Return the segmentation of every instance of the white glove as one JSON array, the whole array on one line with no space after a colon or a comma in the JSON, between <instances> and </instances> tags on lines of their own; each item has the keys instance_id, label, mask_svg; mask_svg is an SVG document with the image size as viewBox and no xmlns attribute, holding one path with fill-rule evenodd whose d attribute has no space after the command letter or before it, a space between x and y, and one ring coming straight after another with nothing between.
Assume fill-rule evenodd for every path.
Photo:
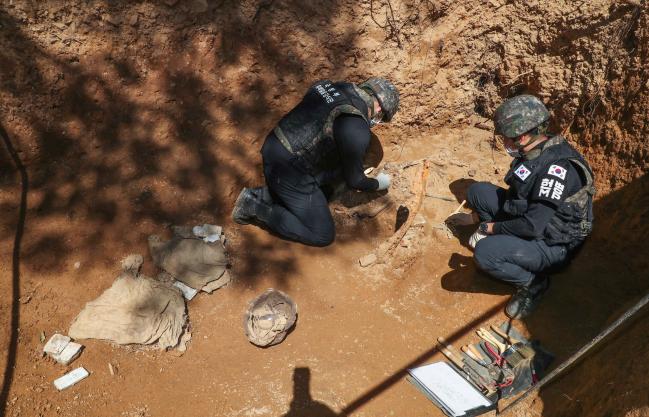
<instances>
[{"instance_id":1,"label":"white glove","mask_svg":"<svg viewBox=\"0 0 649 417\"><path fill-rule=\"evenodd\" d=\"M489 236L478 229L469 239L469 246L474 249L479 241L484 238Z\"/></svg>"},{"instance_id":2,"label":"white glove","mask_svg":"<svg viewBox=\"0 0 649 417\"><path fill-rule=\"evenodd\" d=\"M379 173L375 178L378 182L379 184L377 190L384 190L388 188L391 182L391 177L389 174L383 173Z\"/></svg>"}]
</instances>

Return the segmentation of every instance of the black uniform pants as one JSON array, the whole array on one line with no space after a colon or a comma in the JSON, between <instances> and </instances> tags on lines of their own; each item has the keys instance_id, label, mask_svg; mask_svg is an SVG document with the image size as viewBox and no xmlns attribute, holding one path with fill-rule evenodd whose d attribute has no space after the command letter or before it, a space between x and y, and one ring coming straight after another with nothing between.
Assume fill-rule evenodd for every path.
<instances>
[{"instance_id":1,"label":"black uniform pants","mask_svg":"<svg viewBox=\"0 0 649 417\"><path fill-rule=\"evenodd\" d=\"M285 238L313 246L326 246L332 243L335 237L335 228L332 216L329 209L327 199L316 178L297 169L293 164L294 157L281 143L272 132L266 139L261 151L263 160L263 167L266 182L273 200L271 212L267 219L263 219L266 224L272 231Z\"/></svg>"},{"instance_id":2,"label":"black uniform pants","mask_svg":"<svg viewBox=\"0 0 649 417\"><path fill-rule=\"evenodd\" d=\"M562 245L549 246L542 240L528 240L514 236L501 234L487 236L479 241L475 247L474 260L481 269L498 279L520 287L530 285L538 273L565 265L568 260L568 252L566 247ZM480 182L472 185L468 191L467 202L478 214L481 220L487 222L507 220L508 214L503 211L503 205L506 199L506 190L486 182Z\"/></svg>"}]
</instances>

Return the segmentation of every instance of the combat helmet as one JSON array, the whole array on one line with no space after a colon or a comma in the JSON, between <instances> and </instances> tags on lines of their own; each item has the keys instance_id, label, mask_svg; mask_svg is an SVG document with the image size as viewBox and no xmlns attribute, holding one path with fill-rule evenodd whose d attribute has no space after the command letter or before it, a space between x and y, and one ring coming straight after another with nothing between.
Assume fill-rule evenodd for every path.
<instances>
[{"instance_id":1,"label":"combat helmet","mask_svg":"<svg viewBox=\"0 0 649 417\"><path fill-rule=\"evenodd\" d=\"M244 327L245 333L251 343L261 347L271 346L279 343L284 340L290 329L294 326L297 319L297 306L284 292L270 288L266 291L251 301L244 317Z\"/></svg>"},{"instance_id":2,"label":"combat helmet","mask_svg":"<svg viewBox=\"0 0 649 417\"><path fill-rule=\"evenodd\" d=\"M382 109L383 113L382 121L389 122L398 110L399 104L399 93L395 85L386 79L381 77L371 77L358 86L369 92L377 98Z\"/></svg>"},{"instance_id":3,"label":"combat helmet","mask_svg":"<svg viewBox=\"0 0 649 417\"><path fill-rule=\"evenodd\" d=\"M550 116L549 112L541 100L532 95L520 95L511 98L502 103L496 110L494 117L495 133L502 135L508 138L515 138L534 129L548 121Z\"/></svg>"}]
</instances>

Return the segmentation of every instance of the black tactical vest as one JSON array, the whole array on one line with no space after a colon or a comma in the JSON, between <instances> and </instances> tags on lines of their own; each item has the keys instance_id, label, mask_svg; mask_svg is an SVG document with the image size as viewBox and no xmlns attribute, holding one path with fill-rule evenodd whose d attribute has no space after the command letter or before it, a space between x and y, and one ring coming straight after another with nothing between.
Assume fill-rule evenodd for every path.
<instances>
[{"instance_id":1,"label":"black tactical vest","mask_svg":"<svg viewBox=\"0 0 649 417\"><path fill-rule=\"evenodd\" d=\"M367 122L368 107L362 95L366 93L352 83L334 82L324 80L316 83L310 87L300 103L281 119L274 131L279 140L289 152L296 156L294 163L303 172L313 175L336 168L340 162L340 158L336 144L333 137L333 123L336 117L344 113L362 116Z\"/></svg>"},{"instance_id":2,"label":"black tactical vest","mask_svg":"<svg viewBox=\"0 0 649 417\"><path fill-rule=\"evenodd\" d=\"M593 182L593 173L585 159L561 136L555 136L547 141L544 145L539 156L530 160L522 158L515 158L509 170L505 177L505 181L510 187L503 210L511 215L520 216L526 212L533 188L536 181L536 177L545 173L550 165L564 159L573 164L585 184L580 190L563 201L546 227L543 234L543 240L549 245L567 245L570 250L579 246L592 231L593 213L593 198L596 192ZM526 169L526 179L522 182L515 179L516 172L520 169L522 163Z\"/></svg>"}]
</instances>

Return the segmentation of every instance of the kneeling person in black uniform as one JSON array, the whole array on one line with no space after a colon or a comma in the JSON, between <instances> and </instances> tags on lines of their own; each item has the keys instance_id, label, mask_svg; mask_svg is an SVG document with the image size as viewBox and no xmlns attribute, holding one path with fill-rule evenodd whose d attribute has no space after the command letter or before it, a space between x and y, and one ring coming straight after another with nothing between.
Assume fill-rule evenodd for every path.
<instances>
[{"instance_id":1,"label":"kneeling person in black uniform","mask_svg":"<svg viewBox=\"0 0 649 417\"><path fill-rule=\"evenodd\" d=\"M530 95L520 95L507 100L496 111L494 119L496 134L501 136L506 150L514 159L504 179L510 189L501 188L489 183L475 183L468 190L468 203L478 214L482 223L468 243L475 249L474 258L480 268L494 277L517 286L517 291L506 307L506 314L511 318L520 319L530 314L549 285L548 271L567 264L592 230L592 201L595 190L593 186L593 174L587 162L562 136L552 136L546 133L550 113L539 99Z\"/></svg>"},{"instance_id":2,"label":"kneeling person in black uniform","mask_svg":"<svg viewBox=\"0 0 649 417\"><path fill-rule=\"evenodd\" d=\"M399 95L395 86L384 78L371 78L359 85L345 82L319 81L311 87L298 105L279 121L278 125L267 137L261 151L266 187L244 188L237 199L232 214L234 221L243 224L254 223L263 225L284 238L315 246L326 246L333 242L335 235L335 228L324 189L344 180L348 187L362 191L386 190L390 184L390 176L382 172L372 179L365 176L362 163L371 138L370 128L383 121L390 121L398 109Z\"/></svg>"}]
</instances>

